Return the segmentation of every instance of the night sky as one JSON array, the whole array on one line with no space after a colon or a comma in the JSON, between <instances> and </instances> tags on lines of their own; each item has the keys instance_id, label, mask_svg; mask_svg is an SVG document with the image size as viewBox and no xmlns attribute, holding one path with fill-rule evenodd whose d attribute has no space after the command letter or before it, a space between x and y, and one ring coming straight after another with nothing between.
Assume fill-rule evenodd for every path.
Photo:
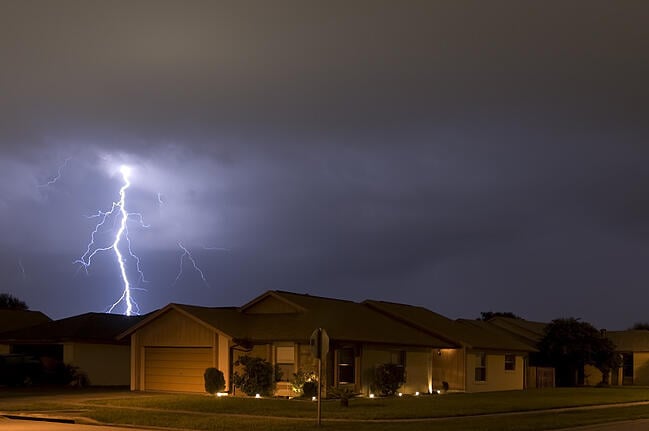
<instances>
[{"instance_id":1,"label":"night sky","mask_svg":"<svg viewBox=\"0 0 649 431\"><path fill-rule=\"evenodd\" d=\"M271 288L355 300L371 298L426 306L449 317L477 318L481 311L510 311L534 321L573 316L612 330L649 320L649 3L640 1L298 1L127 1L3 0L0 7L0 291L13 294L53 318L106 310L122 293L114 252L98 253L87 273L74 261L84 254L97 218L90 217L119 199L122 163L133 168L125 209L142 214L147 229L132 215L128 225L132 251L139 255L147 283L138 282L132 258L126 264L142 314L174 302L211 306L240 305ZM185 260L179 280L181 242L191 252L207 281ZM112 218L96 238L106 247L118 225Z\"/></svg>"}]
</instances>

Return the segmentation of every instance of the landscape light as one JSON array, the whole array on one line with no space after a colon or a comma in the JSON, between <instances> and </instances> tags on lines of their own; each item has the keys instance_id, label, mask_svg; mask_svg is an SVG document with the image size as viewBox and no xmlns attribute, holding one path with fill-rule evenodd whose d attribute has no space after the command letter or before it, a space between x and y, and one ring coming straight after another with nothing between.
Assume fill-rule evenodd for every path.
<instances>
[{"instance_id":1,"label":"landscape light","mask_svg":"<svg viewBox=\"0 0 649 431\"><path fill-rule=\"evenodd\" d=\"M261 396L258 392L255 396L255 398L261 398Z\"/></svg>"},{"instance_id":2,"label":"landscape light","mask_svg":"<svg viewBox=\"0 0 649 431\"><path fill-rule=\"evenodd\" d=\"M420 394L419 390L418 392L417 390L415 393L415 396L419 396Z\"/></svg>"},{"instance_id":3,"label":"landscape light","mask_svg":"<svg viewBox=\"0 0 649 431\"><path fill-rule=\"evenodd\" d=\"M316 395L315 397L314 395L312 398L312 401L316 401L317 399Z\"/></svg>"},{"instance_id":4,"label":"landscape light","mask_svg":"<svg viewBox=\"0 0 649 431\"><path fill-rule=\"evenodd\" d=\"M372 393L370 393L369 396L369 398L373 398L376 396Z\"/></svg>"},{"instance_id":5,"label":"landscape light","mask_svg":"<svg viewBox=\"0 0 649 431\"><path fill-rule=\"evenodd\" d=\"M399 397L402 397L403 394L400 392L398 394Z\"/></svg>"},{"instance_id":6,"label":"landscape light","mask_svg":"<svg viewBox=\"0 0 649 431\"><path fill-rule=\"evenodd\" d=\"M226 392L217 392L217 397L221 397L228 396L228 393Z\"/></svg>"}]
</instances>

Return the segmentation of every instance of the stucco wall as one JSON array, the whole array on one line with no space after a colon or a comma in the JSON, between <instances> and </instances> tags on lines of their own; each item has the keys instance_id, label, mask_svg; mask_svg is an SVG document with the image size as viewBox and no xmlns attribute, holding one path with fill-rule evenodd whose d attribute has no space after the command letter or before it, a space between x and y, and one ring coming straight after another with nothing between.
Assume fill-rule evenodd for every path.
<instances>
[{"instance_id":1,"label":"stucco wall","mask_svg":"<svg viewBox=\"0 0 649 431\"><path fill-rule=\"evenodd\" d=\"M406 382L401 389L402 392L408 394L413 394L417 392L426 393L432 388L431 361L431 355L429 350L425 351L406 351Z\"/></svg>"},{"instance_id":2,"label":"stucco wall","mask_svg":"<svg viewBox=\"0 0 649 431\"><path fill-rule=\"evenodd\" d=\"M649 352L641 352L639 353L634 353L634 385L649 385Z\"/></svg>"},{"instance_id":3,"label":"stucco wall","mask_svg":"<svg viewBox=\"0 0 649 431\"><path fill-rule=\"evenodd\" d=\"M464 349L434 349L432 355L432 384L433 390L442 390L444 381L448 382L449 386L449 390L456 391L464 391L464 361L463 357L464 353Z\"/></svg>"},{"instance_id":4,"label":"stucco wall","mask_svg":"<svg viewBox=\"0 0 649 431\"><path fill-rule=\"evenodd\" d=\"M466 392L478 392L523 389L524 377L524 363L522 355L515 355L515 370L511 371L505 370L505 356L503 353L487 352L486 367L486 381L482 382L475 382L476 351L469 350L467 353L467 383Z\"/></svg>"},{"instance_id":5,"label":"stucco wall","mask_svg":"<svg viewBox=\"0 0 649 431\"><path fill-rule=\"evenodd\" d=\"M66 343L64 346L64 362L78 367L87 374L91 385L96 386L128 386L130 382L130 346L98 344Z\"/></svg>"}]
</instances>

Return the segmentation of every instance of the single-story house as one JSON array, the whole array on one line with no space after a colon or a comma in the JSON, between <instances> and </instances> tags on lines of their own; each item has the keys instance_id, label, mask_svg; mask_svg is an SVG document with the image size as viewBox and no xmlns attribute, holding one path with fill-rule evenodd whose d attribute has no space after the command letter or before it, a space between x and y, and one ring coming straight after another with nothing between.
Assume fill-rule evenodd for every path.
<instances>
[{"instance_id":1,"label":"single-story house","mask_svg":"<svg viewBox=\"0 0 649 431\"><path fill-rule=\"evenodd\" d=\"M616 350L620 355L621 363L621 367L612 371L609 381L611 385L640 385L645 386L649 385L649 330L625 330L623 331L606 331L605 334L616 345Z\"/></svg>"},{"instance_id":2,"label":"single-story house","mask_svg":"<svg viewBox=\"0 0 649 431\"><path fill-rule=\"evenodd\" d=\"M526 388L527 362L530 353L536 351L534 347L483 321L462 319L452 320L423 307L388 302L368 300L363 303L397 320L454 344L459 347L438 349L432 358L433 389L447 389L452 391L477 392L522 389Z\"/></svg>"},{"instance_id":3,"label":"single-story house","mask_svg":"<svg viewBox=\"0 0 649 431\"><path fill-rule=\"evenodd\" d=\"M100 313L87 313L80 315L53 321L47 321L34 326L0 333L0 344L9 346L9 353L35 357L45 364L65 364L77 367L88 376L91 385L104 386L126 386L130 384L130 346L129 341L115 338L121 333L141 320L142 316L128 316Z\"/></svg>"},{"instance_id":4,"label":"single-story house","mask_svg":"<svg viewBox=\"0 0 649 431\"><path fill-rule=\"evenodd\" d=\"M139 391L160 391L205 392L203 374L207 367L216 367L224 373L227 391L238 394L232 386L232 378L237 369L234 363L243 355L261 357L280 368L283 375L274 395L293 396L289 382L298 370L315 371L317 362L312 355L309 343L311 335L316 328L323 328L329 336L329 351L323 362L325 386L344 386L366 395L372 392L372 377L377 364L394 363L404 367L408 379L401 390L405 393L429 392L433 378L432 361L433 351L458 348L456 344L396 320L365 304L349 301L274 290L266 292L241 307L206 307L171 304L152 314L123 333L120 337L131 341L131 389Z\"/></svg>"},{"instance_id":5,"label":"single-story house","mask_svg":"<svg viewBox=\"0 0 649 431\"><path fill-rule=\"evenodd\" d=\"M51 319L43 313L39 311L5 309L0 309L0 333L16 330L52 321ZM10 345L0 343L0 355L9 354L10 352Z\"/></svg>"}]
</instances>

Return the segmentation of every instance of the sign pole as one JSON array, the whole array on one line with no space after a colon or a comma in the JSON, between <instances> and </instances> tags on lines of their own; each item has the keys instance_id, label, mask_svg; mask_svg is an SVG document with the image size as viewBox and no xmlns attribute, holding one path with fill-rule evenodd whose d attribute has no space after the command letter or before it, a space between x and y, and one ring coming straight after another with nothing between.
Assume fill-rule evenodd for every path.
<instances>
[{"instance_id":1,"label":"sign pole","mask_svg":"<svg viewBox=\"0 0 649 431\"><path fill-rule=\"evenodd\" d=\"M321 426L321 400L322 392L321 388L322 372L322 359L318 357L318 383L317 406L317 426Z\"/></svg>"}]
</instances>

